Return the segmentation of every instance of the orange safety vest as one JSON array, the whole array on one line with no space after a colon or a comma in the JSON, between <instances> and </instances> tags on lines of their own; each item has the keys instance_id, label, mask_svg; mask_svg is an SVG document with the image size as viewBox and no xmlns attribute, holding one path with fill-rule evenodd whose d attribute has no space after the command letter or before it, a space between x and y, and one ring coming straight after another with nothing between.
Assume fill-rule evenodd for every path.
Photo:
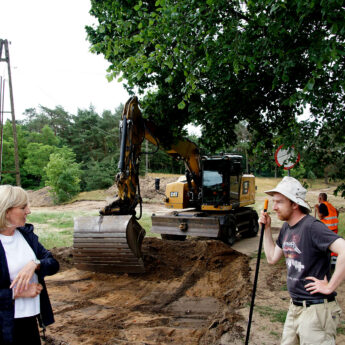
<instances>
[{"instance_id":1,"label":"orange safety vest","mask_svg":"<svg viewBox=\"0 0 345 345\"><path fill-rule=\"evenodd\" d=\"M331 230L336 233L338 233L338 225L339 221L337 216L337 212L333 205L327 202L328 201L323 201L323 203L327 206L328 212L329 213L327 217L324 217L321 221Z\"/></svg>"},{"instance_id":2,"label":"orange safety vest","mask_svg":"<svg viewBox=\"0 0 345 345\"><path fill-rule=\"evenodd\" d=\"M338 225L339 221L337 216L337 212L333 205L326 201L323 201L323 203L327 206L328 212L329 213L327 217L325 217L320 221L322 222L331 230L337 234L338 232ZM332 256L336 256L338 255L332 252L331 254Z\"/></svg>"}]
</instances>

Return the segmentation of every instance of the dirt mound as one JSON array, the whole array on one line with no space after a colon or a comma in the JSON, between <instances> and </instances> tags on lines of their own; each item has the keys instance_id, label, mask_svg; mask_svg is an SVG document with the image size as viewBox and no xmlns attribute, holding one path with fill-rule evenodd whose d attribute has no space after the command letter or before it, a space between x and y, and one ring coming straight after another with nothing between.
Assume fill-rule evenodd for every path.
<instances>
[{"instance_id":1,"label":"dirt mound","mask_svg":"<svg viewBox=\"0 0 345 345\"><path fill-rule=\"evenodd\" d=\"M233 310L249 302L251 289L248 257L237 252L221 242L212 240L165 241L155 238L145 238L142 248L146 271L143 275L113 274L104 274L75 270L70 260L71 251L54 248L53 253L64 262L64 271L47 279L48 288L56 315L56 323L49 327L50 344L57 344L63 341L73 344L143 344L156 345L173 344L177 345L184 344L188 338L188 345L205 344L212 344L214 339L231 330L232 339L240 337L243 332L243 328L237 328L235 321L243 318Z\"/></svg>"},{"instance_id":2,"label":"dirt mound","mask_svg":"<svg viewBox=\"0 0 345 345\"><path fill-rule=\"evenodd\" d=\"M51 189L52 188L48 186L41 189L35 191L31 190L27 191L29 198L30 206L37 207L53 206L54 204L53 200L50 193Z\"/></svg>"},{"instance_id":3,"label":"dirt mound","mask_svg":"<svg viewBox=\"0 0 345 345\"><path fill-rule=\"evenodd\" d=\"M140 193L143 200L148 201L159 202L163 199L164 195L160 194L163 193L164 194L167 184L177 181L178 177L173 175L172 177L164 177L157 175L160 180L160 193L155 191L155 181L156 177L149 175L145 175L144 177L140 177L140 183L139 185L140 189ZM116 196L118 192L117 186L113 184L105 193Z\"/></svg>"}]
</instances>

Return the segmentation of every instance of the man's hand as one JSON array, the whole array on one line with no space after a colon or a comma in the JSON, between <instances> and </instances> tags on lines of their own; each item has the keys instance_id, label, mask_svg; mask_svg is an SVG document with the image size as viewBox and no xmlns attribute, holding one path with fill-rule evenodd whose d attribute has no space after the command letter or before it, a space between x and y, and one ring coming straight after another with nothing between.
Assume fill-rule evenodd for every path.
<instances>
[{"instance_id":1,"label":"man's hand","mask_svg":"<svg viewBox=\"0 0 345 345\"><path fill-rule=\"evenodd\" d=\"M314 277L307 277L304 279L308 280L312 280L313 282L305 285L306 290L310 292L311 294L320 293L327 295L331 294L333 291L333 290L329 288L328 281L325 275L325 278L322 280L320 280Z\"/></svg>"},{"instance_id":2,"label":"man's hand","mask_svg":"<svg viewBox=\"0 0 345 345\"><path fill-rule=\"evenodd\" d=\"M16 291L21 292L28 289L29 283L36 269L37 265L32 261L30 261L22 268L16 277L12 282L10 288L16 287Z\"/></svg>"},{"instance_id":3,"label":"man's hand","mask_svg":"<svg viewBox=\"0 0 345 345\"><path fill-rule=\"evenodd\" d=\"M259 220L259 224L265 224L266 227L269 228L271 227L271 218L267 212L261 211L261 214Z\"/></svg>"},{"instance_id":4,"label":"man's hand","mask_svg":"<svg viewBox=\"0 0 345 345\"><path fill-rule=\"evenodd\" d=\"M35 297L40 294L43 288L41 284L35 283L29 283L27 288L19 292L17 288L14 289L14 298L20 298L18 297L26 298L30 298Z\"/></svg>"}]
</instances>

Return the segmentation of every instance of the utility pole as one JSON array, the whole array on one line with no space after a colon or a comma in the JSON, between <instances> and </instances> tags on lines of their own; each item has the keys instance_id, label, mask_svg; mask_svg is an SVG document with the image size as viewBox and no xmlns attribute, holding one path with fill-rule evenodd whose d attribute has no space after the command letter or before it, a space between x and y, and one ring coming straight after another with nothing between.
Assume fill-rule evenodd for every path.
<instances>
[{"instance_id":1,"label":"utility pole","mask_svg":"<svg viewBox=\"0 0 345 345\"><path fill-rule=\"evenodd\" d=\"M14 106L13 90L11 74L10 60L8 44L8 40L6 40L0 39L0 62L7 62L8 70L8 76L10 96L11 113L12 119L13 138L14 142L14 154L15 166L16 182L17 186L21 185L20 171L19 167L18 148L17 136L16 127L15 115ZM4 58L2 57L3 47L5 52L5 56Z\"/></svg>"},{"instance_id":2,"label":"utility pole","mask_svg":"<svg viewBox=\"0 0 345 345\"><path fill-rule=\"evenodd\" d=\"M145 140L146 146L146 152L145 159L146 157L145 166L145 174L149 173L148 172L148 164L149 166L148 157L148 140Z\"/></svg>"}]
</instances>

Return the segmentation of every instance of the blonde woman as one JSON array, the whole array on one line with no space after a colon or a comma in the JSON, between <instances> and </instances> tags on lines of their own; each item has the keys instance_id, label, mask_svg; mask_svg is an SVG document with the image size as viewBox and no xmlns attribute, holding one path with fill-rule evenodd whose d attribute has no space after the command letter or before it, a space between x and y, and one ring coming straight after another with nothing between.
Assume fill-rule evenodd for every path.
<instances>
[{"instance_id":1,"label":"blonde woman","mask_svg":"<svg viewBox=\"0 0 345 345\"><path fill-rule=\"evenodd\" d=\"M30 213L28 195L22 188L3 184L0 188L0 344L22 345L27 344L37 345L41 344L37 321L44 327L54 322L53 314L43 276L55 274L59 270L59 265L50 252L41 245L33 231L33 224L26 224L26 217Z\"/></svg>"}]
</instances>

